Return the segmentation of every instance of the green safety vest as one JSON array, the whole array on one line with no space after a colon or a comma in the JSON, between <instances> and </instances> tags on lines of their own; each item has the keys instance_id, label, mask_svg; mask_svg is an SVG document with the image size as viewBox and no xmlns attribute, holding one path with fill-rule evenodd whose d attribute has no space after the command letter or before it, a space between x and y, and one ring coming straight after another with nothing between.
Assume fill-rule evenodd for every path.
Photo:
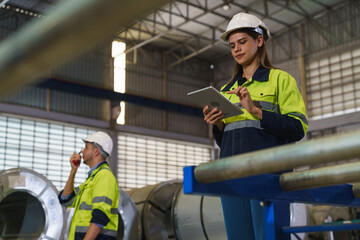
<instances>
[{"instance_id":1,"label":"green safety vest","mask_svg":"<svg viewBox=\"0 0 360 240\"><path fill-rule=\"evenodd\" d=\"M70 207L74 207L74 212L71 224L69 236L69 240L75 239L75 235L86 233L92 218L92 211L97 209L103 212L110 220L107 225L104 226L100 234L111 237L117 237L118 223L118 213L119 191L116 179L107 164L102 164L96 169L95 169L85 182L78 187L74 188L75 197Z\"/></svg>"},{"instance_id":2,"label":"green safety vest","mask_svg":"<svg viewBox=\"0 0 360 240\"><path fill-rule=\"evenodd\" d=\"M304 132L306 134L308 127L308 123L306 117L306 109L301 95L298 89L296 80L289 74L279 69L271 69L267 78L263 80L253 80L253 78L248 79L242 86L247 88L254 103L259 107L264 110L290 116L301 121ZM231 87L231 83L227 84L221 88L221 93L233 103L241 107L244 112L244 114L224 119L224 123L227 124L239 121L250 120L260 120L246 111L246 109L242 107L238 97L234 94L227 94L226 91L232 90L238 88L238 83L236 80Z\"/></svg>"}]
</instances>

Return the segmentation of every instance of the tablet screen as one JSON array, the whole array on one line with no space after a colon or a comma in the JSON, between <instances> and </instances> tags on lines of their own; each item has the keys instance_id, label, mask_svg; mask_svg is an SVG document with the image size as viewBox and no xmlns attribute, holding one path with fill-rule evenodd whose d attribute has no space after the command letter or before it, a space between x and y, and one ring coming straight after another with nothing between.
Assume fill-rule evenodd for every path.
<instances>
[{"instance_id":1,"label":"tablet screen","mask_svg":"<svg viewBox=\"0 0 360 240\"><path fill-rule=\"evenodd\" d=\"M224 118L226 118L242 114L243 112L239 107L235 105L212 86L210 86L205 88L194 91L187 94L192 101L202 107L209 106L210 109L216 108L220 109L223 113L224 114Z\"/></svg>"}]
</instances>

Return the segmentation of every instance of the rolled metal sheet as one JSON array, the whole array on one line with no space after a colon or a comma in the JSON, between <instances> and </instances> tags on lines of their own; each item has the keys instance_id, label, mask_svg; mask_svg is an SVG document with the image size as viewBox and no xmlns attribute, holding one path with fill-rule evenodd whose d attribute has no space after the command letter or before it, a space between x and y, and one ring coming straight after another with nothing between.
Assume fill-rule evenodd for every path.
<instances>
[{"instance_id":1,"label":"rolled metal sheet","mask_svg":"<svg viewBox=\"0 0 360 240\"><path fill-rule=\"evenodd\" d=\"M37 18L20 30L2 42L0 46L0 74L1 78L0 99L29 84L53 68L57 67L104 41L112 39L118 31L131 24L137 19L168 2L168 0L100 0L66 0L61 1L47 13L45 17Z\"/></svg>"},{"instance_id":2,"label":"rolled metal sheet","mask_svg":"<svg viewBox=\"0 0 360 240\"><path fill-rule=\"evenodd\" d=\"M360 182L360 162L355 162L351 163L341 164L307 170L285 173L280 176L280 184L281 188L285 191L290 191L299 190L329 186L342 184L349 183Z\"/></svg>"},{"instance_id":3,"label":"rolled metal sheet","mask_svg":"<svg viewBox=\"0 0 360 240\"><path fill-rule=\"evenodd\" d=\"M172 239L185 240L189 239L196 240L219 240L226 239L226 233L221 204L219 197L213 197L194 195L184 195L181 180L172 180L153 185L127 191L128 195L133 199L140 213L143 232L143 239L149 240L154 239Z\"/></svg>"},{"instance_id":4,"label":"rolled metal sheet","mask_svg":"<svg viewBox=\"0 0 360 240\"><path fill-rule=\"evenodd\" d=\"M0 171L0 239L7 239L62 239L66 221L66 214L65 210L58 201L58 192L55 186L46 178L40 174L28 169L22 168L16 168L7 170Z\"/></svg>"},{"instance_id":5,"label":"rolled metal sheet","mask_svg":"<svg viewBox=\"0 0 360 240\"><path fill-rule=\"evenodd\" d=\"M172 239L185 240L222 240L227 238L221 203L220 198L218 197L184 194L181 182L174 180L172 181L164 182L153 185L127 191L128 195L133 199L141 215L141 219L144 234L142 239L147 240L157 239L168 240ZM307 208L305 204L295 203L290 203L290 226L300 226L307 225L309 220ZM305 239L306 234L299 234L300 239Z\"/></svg>"},{"instance_id":6,"label":"rolled metal sheet","mask_svg":"<svg viewBox=\"0 0 360 240\"><path fill-rule=\"evenodd\" d=\"M202 183L208 183L221 181L256 175L268 173L274 173L291 169L303 166L310 166L322 163L326 163L354 158L360 156L360 130L349 133L336 135L325 138L318 139L276 147L249 153L233 156L216 161L201 164L195 168L195 176L198 181Z\"/></svg>"},{"instance_id":7,"label":"rolled metal sheet","mask_svg":"<svg viewBox=\"0 0 360 240\"><path fill-rule=\"evenodd\" d=\"M133 240L141 240L140 216L138 212L135 204L128 194L125 192L120 188L119 189L119 202L118 211L120 216L119 220L120 222L118 230L118 238L116 239Z\"/></svg>"},{"instance_id":8,"label":"rolled metal sheet","mask_svg":"<svg viewBox=\"0 0 360 240\"><path fill-rule=\"evenodd\" d=\"M222 207L220 198L216 197L196 195L183 194L183 188L181 187L174 198L173 215L175 230L177 239L182 240L186 240L190 239L197 240L222 240L227 239Z\"/></svg>"},{"instance_id":9,"label":"rolled metal sheet","mask_svg":"<svg viewBox=\"0 0 360 240\"><path fill-rule=\"evenodd\" d=\"M175 234L174 229L172 223L172 217L171 212L173 204L173 198L178 189L181 187L181 180L174 180L170 181L164 182L128 191L126 192L132 199L135 203L140 214L141 218L141 226L143 234L143 239L149 240L152 239L160 239L164 240L171 239L175 239Z\"/></svg>"}]
</instances>

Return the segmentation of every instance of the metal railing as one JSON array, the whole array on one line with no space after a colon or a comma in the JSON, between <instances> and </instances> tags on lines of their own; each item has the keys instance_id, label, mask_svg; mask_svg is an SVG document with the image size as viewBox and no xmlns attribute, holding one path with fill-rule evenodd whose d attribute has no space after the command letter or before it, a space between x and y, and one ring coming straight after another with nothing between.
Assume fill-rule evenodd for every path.
<instances>
[{"instance_id":1,"label":"metal railing","mask_svg":"<svg viewBox=\"0 0 360 240\"><path fill-rule=\"evenodd\" d=\"M201 183L210 183L233 179L246 177L269 173L275 173L305 166L310 166L355 158L360 156L360 131L355 131L350 133L335 135L330 137L286 145L254 152L233 156L216 161L201 164L195 168L194 172L197 180ZM283 173L280 178L280 184L283 189L287 191L328 186L346 183L360 182L360 163L355 162L345 164L296 172Z\"/></svg>"}]
</instances>

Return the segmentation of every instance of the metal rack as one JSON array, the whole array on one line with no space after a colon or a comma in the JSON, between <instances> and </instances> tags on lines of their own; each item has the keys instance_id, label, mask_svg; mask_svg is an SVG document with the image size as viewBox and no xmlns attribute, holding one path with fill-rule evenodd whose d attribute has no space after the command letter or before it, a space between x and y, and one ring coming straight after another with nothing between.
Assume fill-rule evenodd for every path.
<instances>
[{"instance_id":1,"label":"metal rack","mask_svg":"<svg viewBox=\"0 0 360 240\"><path fill-rule=\"evenodd\" d=\"M304 226L290 227L289 204L293 202L344 206L351 207L360 207L360 199L356 197L358 191L357 184L350 184L344 182L360 182L360 174L353 174L351 166L358 166L357 162L337 165L339 169L346 169L348 170L336 172L334 168L330 168L333 174L329 174L327 168L296 172L297 176L302 176L299 181L295 181L289 184L294 179L286 180L290 173L274 174L262 172L277 172L285 170L281 159L286 160L286 154L294 153L288 156L291 166L287 164L288 169L301 166L337 161L352 158L360 155L360 131L334 136L327 138L314 140L235 156L223 160L201 164L197 167L189 166L184 168L184 194L197 194L219 196L233 196L250 198L262 201L264 216L266 240L289 240L291 234L307 232L339 231L360 229L360 223L354 221L312 226ZM311 179L313 186L300 184L307 179ZM256 161L261 168L255 169L250 160ZM333 149L336 145L338 153L345 149L343 154L334 154ZM325 174L311 175L314 171ZM325 175L327 181L320 181ZM317 185L318 179L321 183L321 187ZM260 163L271 161L266 165ZM285 185L287 192L283 189ZM291 191L293 186L295 190Z\"/></svg>"}]
</instances>

